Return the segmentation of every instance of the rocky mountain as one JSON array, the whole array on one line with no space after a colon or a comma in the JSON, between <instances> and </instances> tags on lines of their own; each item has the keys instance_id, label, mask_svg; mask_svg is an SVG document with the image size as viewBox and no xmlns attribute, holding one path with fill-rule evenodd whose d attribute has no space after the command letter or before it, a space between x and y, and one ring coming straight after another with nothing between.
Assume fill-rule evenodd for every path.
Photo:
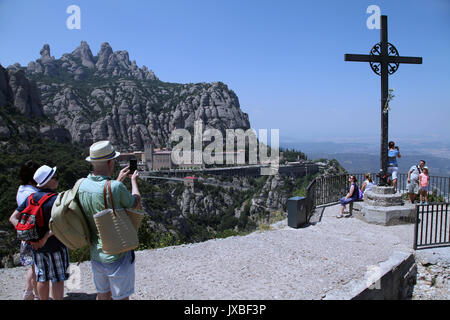
<instances>
[{"instance_id":1,"label":"rocky mountain","mask_svg":"<svg viewBox=\"0 0 450 320\"><path fill-rule=\"evenodd\" d=\"M302 179L283 175L274 176L248 177L204 176L196 185L195 190L177 185L155 183L149 193L145 195L144 205L151 218L147 222L150 229L149 233L171 232L175 238L190 242L202 241L227 230L234 232L252 231L261 224L268 224L274 214L281 218L286 217L287 199L293 196L295 189L299 188Z\"/></svg>"},{"instance_id":2,"label":"rocky mountain","mask_svg":"<svg viewBox=\"0 0 450 320\"><path fill-rule=\"evenodd\" d=\"M288 198L292 196L293 188L292 184L288 184L288 180L293 180L293 177L285 177L278 175L268 177L265 183L259 192L255 194L251 201L251 205L249 211L250 216L264 216L268 213L274 212L279 210L286 211L286 207Z\"/></svg>"},{"instance_id":3,"label":"rocky mountain","mask_svg":"<svg viewBox=\"0 0 450 320\"><path fill-rule=\"evenodd\" d=\"M221 82L189 84L177 84L160 81L153 72L146 67L139 68L135 61L130 62L128 51L113 51L109 43L103 43L99 52L94 57L87 42L83 41L72 53L63 54L59 60L51 55L49 44L44 45L40 52L40 58L24 67L17 64L8 67L9 78L19 77L18 81L9 81L11 89L22 102L18 103L20 111L30 117L43 115L60 127L67 129L73 142L88 146L94 141L108 139L122 151L142 150L145 142L151 142L158 147L165 147L173 130L179 128L193 129L194 121L202 119L205 129L209 127L218 129L225 133L225 129L250 128L248 115L241 110L238 98L234 92ZM30 94L25 97L19 85L29 80ZM37 101L38 95L41 101L33 105L26 101ZM3 99L0 95L0 106Z\"/></svg>"},{"instance_id":4,"label":"rocky mountain","mask_svg":"<svg viewBox=\"0 0 450 320\"><path fill-rule=\"evenodd\" d=\"M42 104L40 99L39 90L34 82L28 80L23 70L7 70L0 65L0 141L7 145L7 148L16 148L16 144L21 144L22 140L26 140L35 137L49 138L61 142L71 142L71 136L69 131L63 127L55 124L45 115ZM12 137L20 139L16 141L11 141Z\"/></svg>"},{"instance_id":5,"label":"rocky mountain","mask_svg":"<svg viewBox=\"0 0 450 320\"><path fill-rule=\"evenodd\" d=\"M137 66L135 61L130 62L128 51L118 51L114 52L108 43L103 43L100 50L96 56L93 55L87 42L83 41L71 54L66 53L59 59L55 59L51 54L49 45L46 43L40 51L41 57L35 61L29 63L26 69L27 73L32 75L41 74L53 77L57 77L66 73L75 80L85 80L93 73L96 77L107 78L118 76L135 78L141 80L158 80L154 73L145 66L142 69ZM11 68L21 68L21 66L16 64Z\"/></svg>"}]
</instances>

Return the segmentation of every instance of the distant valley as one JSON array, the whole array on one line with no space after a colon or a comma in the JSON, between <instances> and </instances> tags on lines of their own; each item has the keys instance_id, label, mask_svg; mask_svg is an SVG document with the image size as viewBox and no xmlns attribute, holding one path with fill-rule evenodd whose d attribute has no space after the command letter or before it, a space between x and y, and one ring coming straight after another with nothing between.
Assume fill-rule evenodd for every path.
<instances>
[{"instance_id":1,"label":"distant valley","mask_svg":"<svg viewBox=\"0 0 450 320\"><path fill-rule=\"evenodd\" d=\"M377 144L349 143L323 142L312 143L310 142L300 143L280 143L284 147L298 149L307 154L308 159L318 159L322 158L335 159L349 172L359 173L370 172L378 172L379 168L379 148ZM399 169L400 173L406 173L411 166L418 163L422 159L427 160L427 165L430 169L430 175L450 177L450 143L443 142L423 143L413 143L401 142L400 147L402 157L399 161Z\"/></svg>"}]
</instances>

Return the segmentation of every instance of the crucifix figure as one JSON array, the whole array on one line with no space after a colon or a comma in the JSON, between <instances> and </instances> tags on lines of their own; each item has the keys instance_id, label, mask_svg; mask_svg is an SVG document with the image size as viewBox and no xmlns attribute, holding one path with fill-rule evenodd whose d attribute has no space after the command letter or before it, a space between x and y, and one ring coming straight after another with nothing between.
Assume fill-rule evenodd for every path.
<instances>
[{"instance_id":1,"label":"crucifix figure","mask_svg":"<svg viewBox=\"0 0 450 320\"><path fill-rule=\"evenodd\" d=\"M387 167L388 159L387 155L388 149L388 111L386 107L389 92L388 85L388 76L396 72L400 63L415 64L422 64L422 57L401 57L396 49L388 40L387 16L380 16L381 21L380 40L370 51L370 55L356 54L345 54L344 59L346 61L369 62L372 69L377 75L381 76L381 138L380 161L380 171L384 176L387 172Z\"/></svg>"}]
</instances>

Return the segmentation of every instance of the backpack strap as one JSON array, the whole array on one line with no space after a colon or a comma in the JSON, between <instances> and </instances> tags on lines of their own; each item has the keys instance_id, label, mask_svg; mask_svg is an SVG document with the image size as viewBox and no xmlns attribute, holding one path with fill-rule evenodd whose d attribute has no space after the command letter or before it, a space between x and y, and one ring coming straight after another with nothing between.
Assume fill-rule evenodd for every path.
<instances>
[{"instance_id":1,"label":"backpack strap","mask_svg":"<svg viewBox=\"0 0 450 320\"><path fill-rule=\"evenodd\" d=\"M52 197L58 195L55 193L48 193L46 194L39 200L38 205L41 206L49 199Z\"/></svg>"},{"instance_id":2,"label":"backpack strap","mask_svg":"<svg viewBox=\"0 0 450 320\"><path fill-rule=\"evenodd\" d=\"M85 179L86 178L82 178L78 180L77 181L72 189L72 191L75 195L74 197L82 212L86 219L86 213L85 215L84 210L79 199L78 194L79 189L82 183Z\"/></svg>"},{"instance_id":3,"label":"backpack strap","mask_svg":"<svg viewBox=\"0 0 450 320\"><path fill-rule=\"evenodd\" d=\"M36 193L33 193L29 195L28 198L28 206L32 204L33 202L34 204L34 194Z\"/></svg>"},{"instance_id":4,"label":"backpack strap","mask_svg":"<svg viewBox=\"0 0 450 320\"><path fill-rule=\"evenodd\" d=\"M72 189L74 193L78 193L78 191L81 185L85 178L82 178L78 180L77 181Z\"/></svg>"},{"instance_id":5,"label":"backpack strap","mask_svg":"<svg viewBox=\"0 0 450 320\"><path fill-rule=\"evenodd\" d=\"M43 214L43 208L42 208L45 202L54 196L58 195L56 194L58 193L47 193L39 200L37 204L39 207L39 213L36 217L36 221L39 227L43 227L44 223Z\"/></svg>"}]
</instances>

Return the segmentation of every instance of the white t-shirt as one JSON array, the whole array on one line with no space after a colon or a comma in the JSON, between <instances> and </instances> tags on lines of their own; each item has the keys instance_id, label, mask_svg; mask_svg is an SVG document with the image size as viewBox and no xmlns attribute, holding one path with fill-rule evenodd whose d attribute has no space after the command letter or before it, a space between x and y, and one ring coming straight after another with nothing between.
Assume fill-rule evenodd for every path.
<instances>
[{"instance_id":1,"label":"white t-shirt","mask_svg":"<svg viewBox=\"0 0 450 320\"><path fill-rule=\"evenodd\" d=\"M31 185L20 185L20 186L17 193L16 200L19 207L32 193L34 193L38 191L38 189L37 188Z\"/></svg>"},{"instance_id":2,"label":"white t-shirt","mask_svg":"<svg viewBox=\"0 0 450 320\"><path fill-rule=\"evenodd\" d=\"M372 190L372 189L374 185L374 183L369 181L370 180L365 180L366 184L366 186L364 190L364 192Z\"/></svg>"},{"instance_id":3,"label":"white t-shirt","mask_svg":"<svg viewBox=\"0 0 450 320\"><path fill-rule=\"evenodd\" d=\"M417 182L419 179L419 174L422 173L422 169L416 165L415 165L410 168L411 173L410 178L410 179Z\"/></svg>"}]
</instances>

